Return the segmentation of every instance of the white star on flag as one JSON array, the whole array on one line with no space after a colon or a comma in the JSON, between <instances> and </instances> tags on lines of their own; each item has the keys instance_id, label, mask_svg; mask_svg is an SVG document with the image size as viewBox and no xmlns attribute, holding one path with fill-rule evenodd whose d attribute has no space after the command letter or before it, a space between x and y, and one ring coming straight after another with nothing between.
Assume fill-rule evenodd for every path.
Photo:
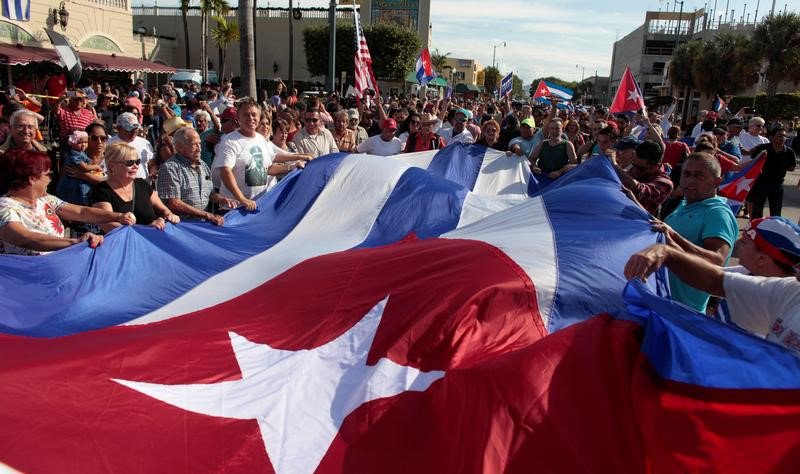
<instances>
[{"instance_id":1,"label":"white star on flag","mask_svg":"<svg viewBox=\"0 0 800 474\"><path fill-rule=\"evenodd\" d=\"M366 366L367 357L389 296L375 306L347 332L320 347L295 351L275 349L265 344L254 343L232 332L228 333L242 375L241 379L210 384L167 385L112 379L116 382L149 396L185 410L216 417L257 420L267 453L277 473L311 473L317 468L347 416L358 407L369 401L396 395L406 391L424 391L435 381L445 376L443 371L423 372L415 368L401 365L383 357L373 366Z\"/></svg>"},{"instance_id":2,"label":"white star on flag","mask_svg":"<svg viewBox=\"0 0 800 474\"><path fill-rule=\"evenodd\" d=\"M628 96L627 100L638 102L639 96L638 91L637 93L636 89L633 89L628 92Z\"/></svg>"},{"instance_id":3,"label":"white star on flag","mask_svg":"<svg viewBox=\"0 0 800 474\"><path fill-rule=\"evenodd\" d=\"M743 191L748 190L749 190L751 184L754 180L755 179L742 178L736 185L736 193L737 195Z\"/></svg>"}]
</instances>

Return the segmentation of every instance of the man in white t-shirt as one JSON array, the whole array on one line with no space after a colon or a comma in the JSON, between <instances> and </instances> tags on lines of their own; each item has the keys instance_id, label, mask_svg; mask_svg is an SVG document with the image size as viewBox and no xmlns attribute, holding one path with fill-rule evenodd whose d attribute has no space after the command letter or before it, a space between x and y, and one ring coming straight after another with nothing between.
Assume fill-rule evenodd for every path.
<instances>
[{"instance_id":1,"label":"man in white t-shirt","mask_svg":"<svg viewBox=\"0 0 800 474\"><path fill-rule=\"evenodd\" d=\"M137 134L141 126L136 116L128 111L119 115L116 122L118 135L111 137L108 141L107 146L117 143L125 143L136 149L138 154L141 159L141 164L138 169L136 178L148 179L148 162L154 155L152 147L149 141Z\"/></svg>"},{"instance_id":2,"label":"man in white t-shirt","mask_svg":"<svg viewBox=\"0 0 800 474\"><path fill-rule=\"evenodd\" d=\"M237 112L239 129L223 136L217 147L212 169L218 169L221 181L220 194L224 197L237 200L249 211L255 210L257 206L255 199L267 189L269 181L267 176L282 174L295 167L304 167L305 161L290 153L279 152L260 134L256 132L261 116L261 109L255 100L251 99L240 103Z\"/></svg>"},{"instance_id":3,"label":"man in white t-shirt","mask_svg":"<svg viewBox=\"0 0 800 474\"><path fill-rule=\"evenodd\" d=\"M395 120L391 118L386 118L381 123L381 134L370 137L365 141L358 145L357 150L359 153L363 153L380 156L392 156L400 153L402 149L402 144L399 138L395 136L397 125Z\"/></svg>"},{"instance_id":4,"label":"man in white t-shirt","mask_svg":"<svg viewBox=\"0 0 800 474\"><path fill-rule=\"evenodd\" d=\"M758 117L754 117L749 120L747 130L740 132L739 137L740 147L742 155L742 161L746 162L752 160L751 151L756 146L770 142L768 138L762 135L761 132L764 131L765 123L764 119Z\"/></svg>"},{"instance_id":5,"label":"man in white t-shirt","mask_svg":"<svg viewBox=\"0 0 800 474\"><path fill-rule=\"evenodd\" d=\"M467 111L463 109L458 109L455 114L453 119L452 128L443 128L439 131L439 135L444 139L446 145L457 143L469 144L474 143L474 136L466 129L467 115Z\"/></svg>"},{"instance_id":6,"label":"man in white t-shirt","mask_svg":"<svg viewBox=\"0 0 800 474\"><path fill-rule=\"evenodd\" d=\"M742 267L722 268L674 247L658 244L632 255L625 267L625 277L630 278L645 278L663 265L689 285L718 296L725 296L725 305L731 321L753 333L784 346L800 357L800 226L782 217L772 217L753 220L736 244Z\"/></svg>"}]
</instances>

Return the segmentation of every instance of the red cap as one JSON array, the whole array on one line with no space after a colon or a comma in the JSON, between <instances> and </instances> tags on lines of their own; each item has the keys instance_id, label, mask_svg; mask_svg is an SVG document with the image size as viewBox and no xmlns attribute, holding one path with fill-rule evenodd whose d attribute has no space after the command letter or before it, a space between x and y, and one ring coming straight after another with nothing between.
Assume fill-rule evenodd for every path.
<instances>
[{"instance_id":1,"label":"red cap","mask_svg":"<svg viewBox=\"0 0 800 474\"><path fill-rule=\"evenodd\" d=\"M395 120L391 118L386 118L388 119L384 119L381 123L381 129L391 129L396 130L397 128L397 124Z\"/></svg>"},{"instance_id":2,"label":"red cap","mask_svg":"<svg viewBox=\"0 0 800 474\"><path fill-rule=\"evenodd\" d=\"M221 113L219 117L221 120L224 119L237 119L237 109L234 107L228 107Z\"/></svg>"}]
</instances>

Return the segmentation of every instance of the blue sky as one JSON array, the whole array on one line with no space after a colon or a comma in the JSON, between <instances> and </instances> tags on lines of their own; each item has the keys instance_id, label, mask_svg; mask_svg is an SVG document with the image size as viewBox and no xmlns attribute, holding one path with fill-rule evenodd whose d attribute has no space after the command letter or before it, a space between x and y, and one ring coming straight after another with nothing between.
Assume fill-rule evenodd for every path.
<instances>
[{"instance_id":1,"label":"blue sky","mask_svg":"<svg viewBox=\"0 0 800 474\"><path fill-rule=\"evenodd\" d=\"M493 45L505 41L507 46L496 49L496 62L501 72L515 71L526 83L535 77L556 76L566 80L580 80L584 70L586 78L597 73L602 76L608 74L614 41L626 35L643 23L646 11L673 10L674 1L602 0L560 0L556 1L524 0L431 0L432 50L437 49L442 53L450 52L452 57L475 59L485 66L492 64ZM717 16L723 13L727 3L739 20L745 7L752 21L756 3L760 3L758 14L760 18L767 14L772 2L768 0L716 0ZM686 0L683 9L687 11L703 8L710 10L714 7L715 0L709 2ZM791 12L800 10L800 0L776 1L776 10L783 10L785 4ZM296 0L295 6L328 6L328 0ZM258 0L258 6L288 6L288 0ZM176 6L179 0L161 0L157 3L162 6ZM152 5L154 0L133 0L133 5Z\"/></svg>"}]
</instances>

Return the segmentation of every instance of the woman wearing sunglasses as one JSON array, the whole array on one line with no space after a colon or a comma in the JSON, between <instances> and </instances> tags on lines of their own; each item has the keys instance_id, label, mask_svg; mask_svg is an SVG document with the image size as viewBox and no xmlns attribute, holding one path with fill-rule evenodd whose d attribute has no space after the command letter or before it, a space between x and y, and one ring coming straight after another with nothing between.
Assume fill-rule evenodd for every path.
<instances>
[{"instance_id":1,"label":"woman wearing sunglasses","mask_svg":"<svg viewBox=\"0 0 800 474\"><path fill-rule=\"evenodd\" d=\"M48 155L34 150L17 150L7 151L0 159L0 183L9 189L8 193L0 198L0 254L39 255L85 242L93 249L102 243L104 237L87 232L79 237L66 236L62 219L67 221L99 224L114 221L118 225L134 224L134 216L129 213L98 209L68 203L46 192L51 180L51 162Z\"/></svg>"},{"instance_id":2,"label":"woman wearing sunglasses","mask_svg":"<svg viewBox=\"0 0 800 474\"><path fill-rule=\"evenodd\" d=\"M135 148L123 143L117 143L107 147L105 153L106 166L108 179L94 188L92 195L93 207L118 212L131 212L135 217L135 223L147 225L163 230L167 222L176 224L180 221L179 217L171 212L164 204L147 181L136 177L138 170L141 165L141 160ZM107 223L100 226L105 233L120 225L115 223Z\"/></svg>"}]
</instances>

